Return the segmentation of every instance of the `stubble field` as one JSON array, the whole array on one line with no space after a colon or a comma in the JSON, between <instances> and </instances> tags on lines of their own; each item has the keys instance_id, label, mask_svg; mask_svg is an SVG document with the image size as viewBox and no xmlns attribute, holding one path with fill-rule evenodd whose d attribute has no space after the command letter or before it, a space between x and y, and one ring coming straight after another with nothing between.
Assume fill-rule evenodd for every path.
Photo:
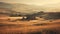
<instances>
[{"instance_id":1,"label":"stubble field","mask_svg":"<svg viewBox=\"0 0 60 34\"><path fill-rule=\"evenodd\" d=\"M24 20L24 21L18 19L20 18L15 17L11 18L13 17L0 17L0 34L60 34L60 19L54 20L44 20L43 18L39 18L36 20L32 20L28 21Z\"/></svg>"}]
</instances>

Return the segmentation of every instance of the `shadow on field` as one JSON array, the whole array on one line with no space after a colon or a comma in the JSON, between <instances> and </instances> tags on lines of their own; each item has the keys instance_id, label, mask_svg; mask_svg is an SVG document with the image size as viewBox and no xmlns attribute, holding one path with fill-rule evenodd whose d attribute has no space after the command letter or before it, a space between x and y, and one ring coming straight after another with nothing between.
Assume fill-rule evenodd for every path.
<instances>
[{"instance_id":1,"label":"shadow on field","mask_svg":"<svg viewBox=\"0 0 60 34\"><path fill-rule=\"evenodd\" d=\"M46 23L36 23L38 24L33 24L33 26L41 26L50 25L52 24Z\"/></svg>"},{"instance_id":2,"label":"shadow on field","mask_svg":"<svg viewBox=\"0 0 60 34\"><path fill-rule=\"evenodd\" d=\"M41 29L36 31L32 31L32 30L28 32L22 32L23 31L17 30L17 31L9 31L10 32L0 31L0 34L60 34L60 29L59 29L59 26L58 29L54 29L54 28L48 29L47 27L46 29ZM14 26L17 27L16 25L8 25L8 26ZM4 26L7 26L7 25L3 25L3 28ZM0 25L0 27L2 27L2 25ZM1 29L1 28L0 29Z\"/></svg>"},{"instance_id":3,"label":"shadow on field","mask_svg":"<svg viewBox=\"0 0 60 34\"><path fill-rule=\"evenodd\" d=\"M16 32L5 32L4 34L56 34L60 34L60 31L54 30L42 30L42 31L30 32L25 33L23 32L18 31ZM0 32L0 34L3 34L3 33L4 32Z\"/></svg>"},{"instance_id":4,"label":"shadow on field","mask_svg":"<svg viewBox=\"0 0 60 34\"><path fill-rule=\"evenodd\" d=\"M14 27L12 28L17 27L23 27L22 24L16 24L18 25L14 24L4 24L0 23L0 27Z\"/></svg>"},{"instance_id":5,"label":"shadow on field","mask_svg":"<svg viewBox=\"0 0 60 34\"><path fill-rule=\"evenodd\" d=\"M60 30L56 30L46 29L44 31L44 29L41 31L42 30L34 32L30 32L27 34L60 34Z\"/></svg>"}]
</instances>

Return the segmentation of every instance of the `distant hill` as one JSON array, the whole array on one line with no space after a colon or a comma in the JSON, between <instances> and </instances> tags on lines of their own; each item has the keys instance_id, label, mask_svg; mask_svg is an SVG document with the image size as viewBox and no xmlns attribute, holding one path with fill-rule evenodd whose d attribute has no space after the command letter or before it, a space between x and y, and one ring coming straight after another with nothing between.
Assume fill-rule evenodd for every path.
<instances>
[{"instance_id":1,"label":"distant hill","mask_svg":"<svg viewBox=\"0 0 60 34\"><path fill-rule=\"evenodd\" d=\"M0 2L0 8L5 8L10 9L14 6L8 3Z\"/></svg>"},{"instance_id":2,"label":"distant hill","mask_svg":"<svg viewBox=\"0 0 60 34\"><path fill-rule=\"evenodd\" d=\"M56 18L54 17L59 18L60 18L59 14L60 15L60 13L58 14L59 13L53 13L55 14L51 13L53 14L49 13L43 13L39 12L42 10L46 10L42 8L44 8L49 9L46 7L44 7L32 5L23 4L17 3L12 4L14 3L10 4L12 3L8 3L0 2L0 13L4 13L8 14L12 16L18 16L23 15L27 16L25 15L35 16L42 17L48 19L46 18L51 19L55 18L54 19ZM52 9L53 9L53 8L52 7ZM52 10L52 12L53 12L53 11Z\"/></svg>"},{"instance_id":3,"label":"distant hill","mask_svg":"<svg viewBox=\"0 0 60 34\"><path fill-rule=\"evenodd\" d=\"M37 6L29 5L17 3L14 4L13 5L13 9L11 10L15 10L15 11L27 14L32 14L40 11L42 9Z\"/></svg>"},{"instance_id":4,"label":"distant hill","mask_svg":"<svg viewBox=\"0 0 60 34\"><path fill-rule=\"evenodd\" d=\"M19 12L24 15L28 14L32 14L40 11L40 8L37 6L30 5L17 3L11 3L13 4L9 3L0 2L0 8L3 8L4 10L4 8L11 11L12 10L16 12Z\"/></svg>"}]
</instances>

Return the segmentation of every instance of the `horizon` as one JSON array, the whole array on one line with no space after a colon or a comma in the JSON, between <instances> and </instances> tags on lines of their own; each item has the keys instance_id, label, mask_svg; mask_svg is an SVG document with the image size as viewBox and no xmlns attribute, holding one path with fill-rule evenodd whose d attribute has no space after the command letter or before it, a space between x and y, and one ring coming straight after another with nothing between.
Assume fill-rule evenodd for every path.
<instances>
[{"instance_id":1,"label":"horizon","mask_svg":"<svg viewBox=\"0 0 60 34\"><path fill-rule=\"evenodd\" d=\"M57 0L0 0L0 2L11 3L11 4L18 3L28 5L30 5L34 7L35 6L41 8L42 6L42 10L46 12L60 12L60 0L55 1ZM26 11L28 14L30 11L28 12L29 11ZM40 11L39 9L38 12ZM32 11L35 12L37 11ZM23 6L22 8L24 8ZM22 11L24 12L25 12L25 11ZM28 7L27 6L27 8L28 8Z\"/></svg>"}]
</instances>

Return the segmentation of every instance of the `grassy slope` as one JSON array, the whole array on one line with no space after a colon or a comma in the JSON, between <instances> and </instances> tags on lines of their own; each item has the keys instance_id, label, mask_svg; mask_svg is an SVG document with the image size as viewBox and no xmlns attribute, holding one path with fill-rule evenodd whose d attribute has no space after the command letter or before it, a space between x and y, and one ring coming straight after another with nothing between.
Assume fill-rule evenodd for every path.
<instances>
[{"instance_id":1,"label":"grassy slope","mask_svg":"<svg viewBox=\"0 0 60 34\"><path fill-rule=\"evenodd\" d=\"M42 19L36 20L24 21L14 21L4 20L3 18L2 22L0 19L0 33L4 34L8 33L6 34L13 34L11 33L15 34L19 33L17 34L41 34L39 33L45 34L46 32L48 33L52 31L53 33L58 32L56 33L60 34L59 31L60 33L60 20L53 20L52 22L49 20L40 20ZM47 32L47 31L48 31L49 32Z\"/></svg>"}]
</instances>

